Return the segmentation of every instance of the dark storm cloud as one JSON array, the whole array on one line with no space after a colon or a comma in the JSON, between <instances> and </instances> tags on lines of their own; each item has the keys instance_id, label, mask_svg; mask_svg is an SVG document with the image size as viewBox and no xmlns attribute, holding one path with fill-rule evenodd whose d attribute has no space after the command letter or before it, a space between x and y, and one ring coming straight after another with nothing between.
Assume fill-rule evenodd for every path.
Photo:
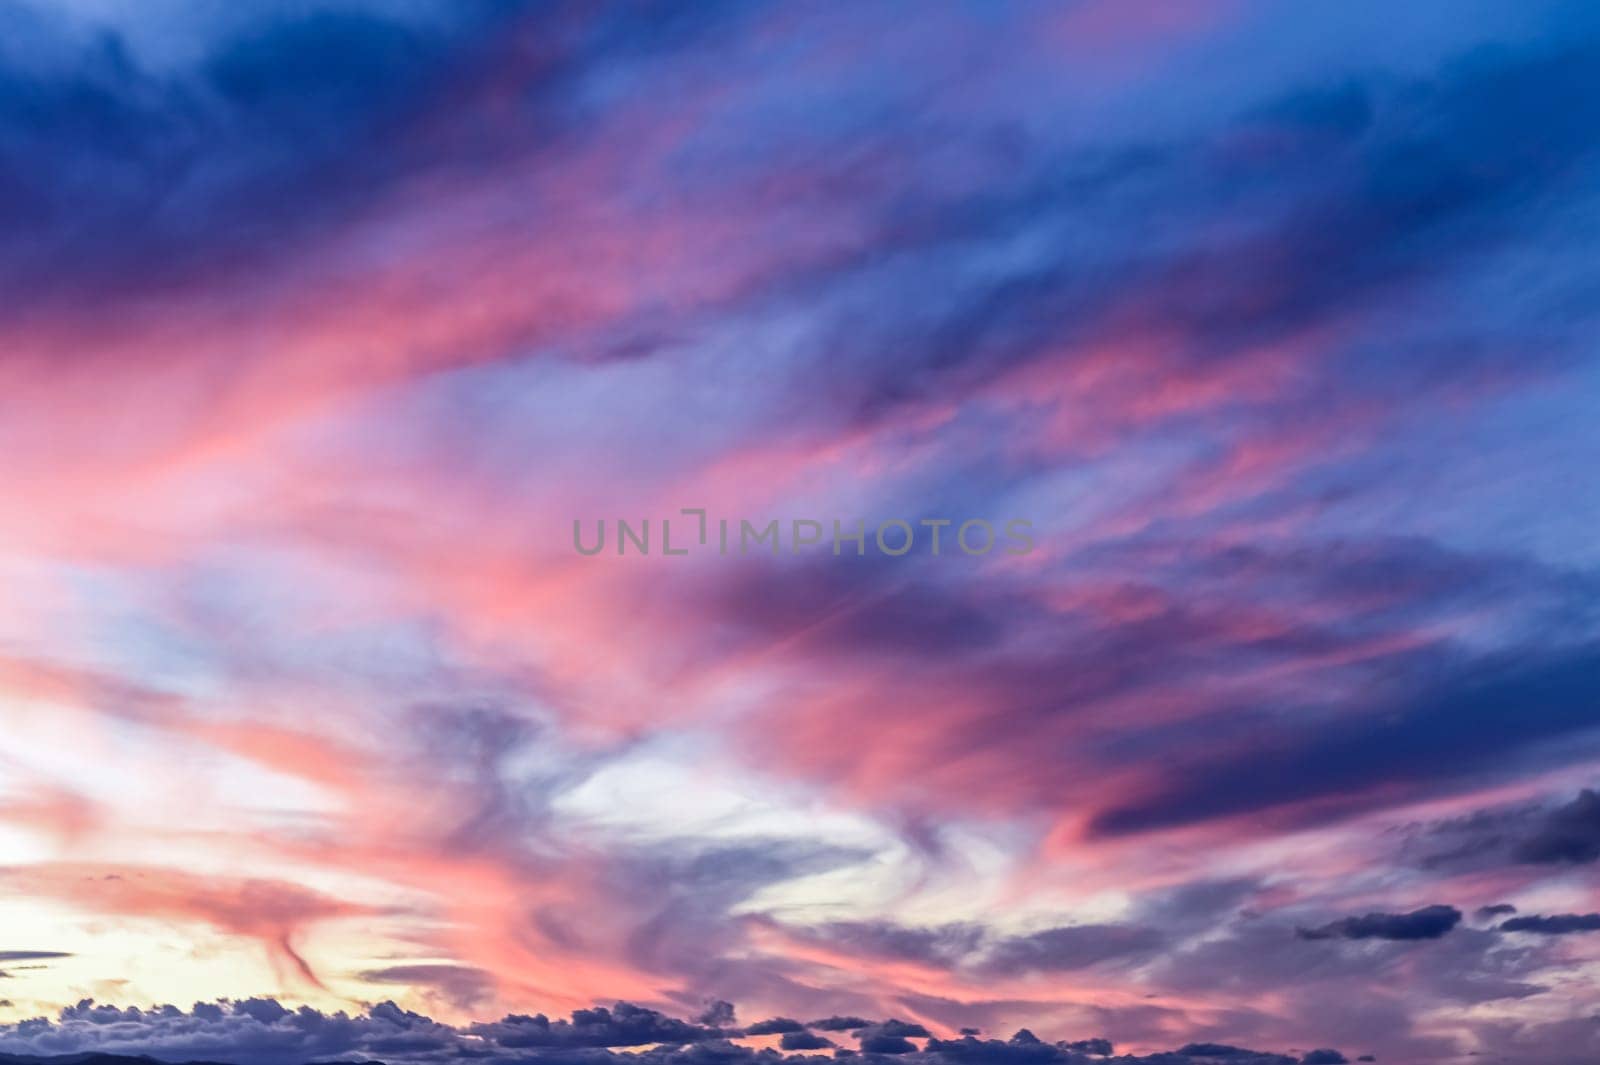
<instances>
[{"instance_id":1,"label":"dark storm cloud","mask_svg":"<svg viewBox=\"0 0 1600 1065\"><path fill-rule=\"evenodd\" d=\"M799 1021L783 1017L776 1017L754 1023L744 1028L745 1034L750 1036L792 1033L804 1031L805 1026Z\"/></svg>"},{"instance_id":2,"label":"dark storm cloud","mask_svg":"<svg viewBox=\"0 0 1600 1065\"><path fill-rule=\"evenodd\" d=\"M832 1049L837 1045L824 1037L808 1031L802 1031L785 1032L780 1041L780 1049L787 1051L799 1051Z\"/></svg>"},{"instance_id":3,"label":"dark storm cloud","mask_svg":"<svg viewBox=\"0 0 1600 1065\"><path fill-rule=\"evenodd\" d=\"M1453 930L1461 920L1463 914L1454 907L1446 905L1432 905L1404 914L1374 913L1344 918L1317 928L1296 930L1300 939L1319 940L1340 938L1357 940L1378 939L1401 941L1438 939Z\"/></svg>"},{"instance_id":4,"label":"dark storm cloud","mask_svg":"<svg viewBox=\"0 0 1600 1065\"><path fill-rule=\"evenodd\" d=\"M1560 935L1600 931L1600 913L1589 914L1529 915L1512 918L1502 923L1498 928L1504 932L1519 932L1546 935Z\"/></svg>"}]
</instances>

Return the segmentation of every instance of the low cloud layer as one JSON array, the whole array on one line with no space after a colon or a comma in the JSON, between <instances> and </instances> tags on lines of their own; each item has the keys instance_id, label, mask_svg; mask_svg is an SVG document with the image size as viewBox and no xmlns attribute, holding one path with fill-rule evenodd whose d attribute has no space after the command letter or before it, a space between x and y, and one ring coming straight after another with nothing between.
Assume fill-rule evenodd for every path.
<instances>
[{"instance_id":1,"label":"low cloud layer","mask_svg":"<svg viewBox=\"0 0 1600 1065\"><path fill-rule=\"evenodd\" d=\"M0 1064L11 1055L143 1054L171 1063L202 1058L234 1065L292 1065L336 1058L356 1058L396 1065L444 1065L458 1061L494 1065L535 1062L563 1065L772 1065L846 1059L893 1060L904 1065L1090 1065L1104 1060L1115 1051L1111 1041L1099 1037L1049 1043L1022 1029L1009 1039L932 1038L924 1026L892 1019L870 1024L858 1033L860 1049L842 1049L803 1026L784 1024L782 1053L737 1042L752 1033L708 1029L630 1004L576 1011L567 1019L509 1016L497 1022L455 1028L385 1002L361 1014L325 1013L305 1007L291 1010L270 999L196 1004L189 1012L168 1006L120 1009L86 1000L63 1010L54 1020L34 1019L0 1027ZM1117 1065L1173 1065L1178 1061L1207 1062L1224 1059L1231 1065L1297 1065L1301 1057L1224 1045L1196 1043L1158 1054L1118 1057ZM1318 1051L1302 1060L1324 1064L1344 1059L1332 1051ZM763 1034L772 1034L772 1024L756 1024ZM830 1051L822 1057L797 1052ZM646 1048L622 1054L619 1048Z\"/></svg>"}]
</instances>

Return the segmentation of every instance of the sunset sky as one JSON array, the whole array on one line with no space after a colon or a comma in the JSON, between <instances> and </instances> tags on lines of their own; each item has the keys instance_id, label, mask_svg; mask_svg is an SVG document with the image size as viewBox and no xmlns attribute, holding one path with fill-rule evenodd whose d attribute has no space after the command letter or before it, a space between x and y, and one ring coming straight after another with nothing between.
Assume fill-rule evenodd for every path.
<instances>
[{"instance_id":1,"label":"sunset sky","mask_svg":"<svg viewBox=\"0 0 1600 1065\"><path fill-rule=\"evenodd\" d=\"M526 1017L627 1003L689 1022L691 1047L768 1018L902 1020L858 1040L950 1062L1032 1064L1020 1026L1048 1044L1102 1038L1135 1055L1213 1042L1301 1056L1317 1047L1397 1065L1466 1061L1567 1065L1600 1059L1600 659L1600 7L1529 0L1303 3L1190 0L599 3L468 0L0 0L0 1054L92 1050L291 1064L339 1055L434 1063L531 1047L675 1044L674 1038L528 1036ZM781 550L578 554L572 528L673 517L673 542L694 528L681 509L784 529ZM871 541L878 522L950 520L944 550L888 555ZM952 550L957 525L1031 521L1032 552ZM867 551L789 547L792 519L868 525ZM731 1046L776 1047L782 1025ZM856 1050L845 1026L814 1034Z\"/></svg>"}]
</instances>

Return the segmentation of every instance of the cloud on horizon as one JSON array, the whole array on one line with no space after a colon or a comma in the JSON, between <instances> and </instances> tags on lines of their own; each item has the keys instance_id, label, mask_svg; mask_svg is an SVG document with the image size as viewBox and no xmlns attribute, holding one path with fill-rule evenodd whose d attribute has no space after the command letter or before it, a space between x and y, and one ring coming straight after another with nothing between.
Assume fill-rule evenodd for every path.
<instances>
[{"instance_id":1,"label":"cloud on horizon","mask_svg":"<svg viewBox=\"0 0 1600 1065\"><path fill-rule=\"evenodd\" d=\"M168 1006L120 1009L86 1000L64 1009L54 1021L41 1018L0 1026L0 1062L12 1055L140 1054L166 1061L190 1060L200 1056L232 1065L281 1065L355 1055L393 1065L432 1065L454 1061L579 1063L642 1062L646 1065L733 1065L836 1060L833 1056L786 1055L729 1041L743 1033L706 1029L625 1003L577 1012L568 1019L509 1017L497 1022L458 1029L384 1002L361 1014L327 1014L306 1007L290 1010L268 998L198 1004L187 1012ZM1112 1043L1100 1037L1046 1044L1024 1028L1010 1039L931 1039L921 1027L891 1020L868 1026L861 1034L861 1050L837 1053L867 1060L889 1055L904 1065L1089 1065L1114 1053ZM1197 1060L1225 1058L1234 1065L1296 1065L1298 1056L1194 1043L1171 1053L1119 1056L1125 1065L1162 1065L1178 1057ZM788 1039L789 1049L831 1049L826 1039ZM623 1054L611 1048L637 1047L652 1043L665 1044ZM926 1040L920 1048L906 1037Z\"/></svg>"}]
</instances>

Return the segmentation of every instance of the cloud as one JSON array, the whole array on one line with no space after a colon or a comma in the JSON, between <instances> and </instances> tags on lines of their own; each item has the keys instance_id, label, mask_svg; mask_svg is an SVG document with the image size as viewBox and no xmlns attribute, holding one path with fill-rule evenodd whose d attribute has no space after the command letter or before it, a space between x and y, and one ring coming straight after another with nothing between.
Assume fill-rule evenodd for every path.
<instances>
[{"instance_id":1,"label":"cloud","mask_svg":"<svg viewBox=\"0 0 1600 1065\"><path fill-rule=\"evenodd\" d=\"M902 1055L914 1053L918 1048L904 1037L872 1032L864 1032L859 1035L861 1053L866 1054Z\"/></svg>"},{"instance_id":2,"label":"cloud","mask_svg":"<svg viewBox=\"0 0 1600 1065\"><path fill-rule=\"evenodd\" d=\"M197 1004L187 1012L167 1005L142 1010L101 1005L86 1000L64 1009L54 1021L41 1018L0 1026L0 1056L78 1054L147 1055L163 1061L208 1060L240 1065L269 1065L360 1057L393 1065L435 1065L462 1060L504 1065L543 1061L553 1065L751 1065L820 1060L748 1047L711 1035L689 1043L625 1052L609 1048L645 1044L603 1042L619 1035L630 1040L644 1029L615 1030L618 1016L639 1020L647 1013L618 1007L606 1012L611 1021L598 1022L595 1011L575 1011L570 1021L553 1022L568 1034L558 1043L526 1043L521 1039L527 1018L507 1017L501 1022L455 1028L384 1002L356 1015L286 1008L270 998ZM921 1051L905 1037L920 1032L920 1026L886 1020L864 1041L860 1053L893 1055L908 1065L1085 1065L1087 1058L1112 1055L1112 1043L1102 1038L1046 1043L1022 1028L1009 1040L931 1039ZM1225 1057L1235 1065L1271 1065L1294 1060L1266 1052L1196 1043L1169 1054L1123 1056L1126 1065L1168 1065L1173 1055ZM784 1050L807 1051L832 1048L828 1040L788 1031L783 1038ZM664 1031L686 1023L657 1015L647 1024Z\"/></svg>"},{"instance_id":3,"label":"cloud","mask_svg":"<svg viewBox=\"0 0 1600 1065\"><path fill-rule=\"evenodd\" d=\"M1111 1042L1102 1038L1046 1044L1026 1029L1021 1029L1008 1040L981 1040L969 1035L953 1040L932 1039L925 1047L926 1055L934 1060L965 1065L1028 1065L1061 1061L1064 1056L1074 1058L1082 1055L1109 1056L1114 1052Z\"/></svg>"},{"instance_id":4,"label":"cloud","mask_svg":"<svg viewBox=\"0 0 1600 1065\"><path fill-rule=\"evenodd\" d=\"M70 953L46 951L9 950L11 951L0 951L0 963L49 961L74 956ZM0 979L12 979L12 972L0 967ZM37 965L25 965L11 967L14 969L42 968Z\"/></svg>"},{"instance_id":5,"label":"cloud","mask_svg":"<svg viewBox=\"0 0 1600 1065\"><path fill-rule=\"evenodd\" d=\"M861 921L857 922L834 922L797 931L804 938L819 940L852 955L917 963L945 968L960 965L981 949L986 939L986 930L974 924L957 923L928 927L913 926L889 921Z\"/></svg>"},{"instance_id":6,"label":"cloud","mask_svg":"<svg viewBox=\"0 0 1600 1065\"><path fill-rule=\"evenodd\" d=\"M1139 798L1100 812L1093 825L1101 835L1117 836L1327 801L1334 814L1363 808L1362 794L1383 784L1425 796L1459 787L1481 774L1492 775L1508 751L1590 731L1593 725L1591 710L1600 671L1600 650L1586 646L1538 658L1465 663L1447 681L1422 687L1412 698L1394 701L1378 715L1343 716L1306 731L1290 727L1264 737L1246 754L1208 761ZM1506 714L1507 706L1523 707L1520 715Z\"/></svg>"},{"instance_id":7,"label":"cloud","mask_svg":"<svg viewBox=\"0 0 1600 1065\"><path fill-rule=\"evenodd\" d=\"M321 980L293 945L295 937L314 923L377 912L373 908L321 894L294 883L260 878L211 877L155 866L101 865L65 863L40 863L0 870L0 879L17 891L46 895L103 913L202 922L229 933L249 937L261 943L273 960L286 962L291 970L313 985L321 988Z\"/></svg>"},{"instance_id":8,"label":"cloud","mask_svg":"<svg viewBox=\"0 0 1600 1065\"><path fill-rule=\"evenodd\" d=\"M1281 1062L1285 1065L1293 1065L1295 1059L1277 1055L1262 1055L1258 1052L1227 1044L1211 1043L1191 1043L1183 1046L1174 1052L1177 1056L1185 1058L1231 1063L1236 1061L1254 1063L1264 1060L1275 1062Z\"/></svg>"},{"instance_id":9,"label":"cloud","mask_svg":"<svg viewBox=\"0 0 1600 1065\"><path fill-rule=\"evenodd\" d=\"M787 1051L800 1051L830 1049L836 1046L835 1042L807 1030L784 1032L780 1041L780 1049Z\"/></svg>"},{"instance_id":10,"label":"cloud","mask_svg":"<svg viewBox=\"0 0 1600 1065\"><path fill-rule=\"evenodd\" d=\"M992 946L983 964L997 971L1024 971L1057 972L1084 968L1109 960L1150 955L1168 944L1167 935L1157 928L1123 924L1066 926L1002 940Z\"/></svg>"},{"instance_id":11,"label":"cloud","mask_svg":"<svg viewBox=\"0 0 1600 1065\"><path fill-rule=\"evenodd\" d=\"M378 984L395 984L436 988L452 1003L463 1008L480 1005L492 996L494 984L493 976L483 970L467 966L444 964L407 964L362 971L358 975L361 980Z\"/></svg>"},{"instance_id":12,"label":"cloud","mask_svg":"<svg viewBox=\"0 0 1600 1065\"><path fill-rule=\"evenodd\" d=\"M1114 1047L1111 1041L1104 1038L1096 1038L1065 1042L1065 1048L1072 1052L1100 1056L1111 1056L1114 1052Z\"/></svg>"},{"instance_id":13,"label":"cloud","mask_svg":"<svg viewBox=\"0 0 1600 1065\"><path fill-rule=\"evenodd\" d=\"M251 999L234 1002L199 1003L186 1013L171 1006L125 1009L85 1000L62 1009L54 1020L39 1018L0 1027L0 1052L28 1055L87 1054L148 1054L164 1060L224 1060L242 1065L279 1065L286 1061L310 1061L357 1053L374 1060L426 1061L443 1053L452 1056L463 1043L455 1031L385 1002L360 1015L326 1014L306 1008L287 1010L272 999Z\"/></svg>"},{"instance_id":14,"label":"cloud","mask_svg":"<svg viewBox=\"0 0 1600 1065\"><path fill-rule=\"evenodd\" d=\"M15 174L17 240L0 266L6 281L49 296L67 288L114 289L143 284L158 274L170 284L191 280L206 267L228 273L243 259L265 256L279 237L298 247L321 226L348 222L361 203L357 190L369 196L426 159L408 140L392 135L439 90L481 16L467 15L468 3L459 20L436 22L429 33L411 21L338 6L253 19L211 43L212 53L193 71L153 70L118 39L76 35L65 20L30 19L40 51L63 54L58 68L32 71L9 54L0 93L0 155ZM98 188L91 213L94 224L78 231L66 223L82 189ZM116 151L86 132L101 127L119 131ZM335 54L346 57L335 72L310 57Z\"/></svg>"},{"instance_id":15,"label":"cloud","mask_svg":"<svg viewBox=\"0 0 1600 1065\"><path fill-rule=\"evenodd\" d=\"M1406 18L1393 34L1347 36L1339 4L1309 19L1188 4L1177 34L1097 0L1059 16L1043 4L931 9L910 35L893 4L773 14L731 2L646 11L431 0L379 5L326 1L100 24L87 5L0 4L0 286L6 297L0 400L0 514L7 647L40 645L41 662L100 662L108 683L75 685L4 665L5 758L70 778L0 801L0 818L76 859L6 873L6 887L89 920L168 922L208 973L214 937L246 936L296 981L316 981L345 929L378 939L362 957L441 960L343 967L384 996L486 1010L488 1043L387 1008L344 1020L252 1003L159 1020L96 1007L53 1028L155 1026L196 1058L235 1029L262 1054L454 1055L461 1047L605 1061L611 1046L673 1045L652 1060L742 1060L730 1006L685 1022L637 1005L538 1017L618 996L658 1006L746 994L758 1017L900 1012L943 1034L962 1024L1252 1044L1305 1023L1304 1047L1371 1029L1422 1059L1449 1057L1460 1003L1571 995L1545 945L1456 930L1427 952L1416 913L1345 917L1304 936L1371 940L1362 950L1306 950L1291 922L1360 911L1377 823L1418 800L1453 802L1593 757L1597 587L1583 477L1591 424L1596 27L1580 13ZM709 500L799 513L1038 514L1042 550L1025 560L697 560L675 570L552 553L553 519ZM1593 859L1588 793L1521 844L1529 881ZM1024 1062L1092 1051L1020 1036L937 1052ZM1285 847L1284 828L1313 829L1293 861L1241 886L1209 882ZM854 1017L818 1025L919 1059L910 1034ZM227 843L232 877L189 872L179 844ZM645 802L609 802L610 764L649 783ZM1470 901L1524 896L1511 876L1474 887ZM858 907L794 908L837 885ZM74 742L19 731L31 721L67 722ZM676 815L731 792L727 818ZM883 919L885 884L921 923ZM95 863L99 853L149 855L149 869Z\"/></svg>"},{"instance_id":16,"label":"cloud","mask_svg":"<svg viewBox=\"0 0 1600 1065\"><path fill-rule=\"evenodd\" d=\"M1589 864L1600 846L1600 799L1592 789L1584 789L1568 801L1548 797L1495 805L1421 825L1406 846L1420 851L1420 865L1427 870L1462 872L1472 870L1507 870L1517 866L1561 866Z\"/></svg>"},{"instance_id":17,"label":"cloud","mask_svg":"<svg viewBox=\"0 0 1600 1065\"><path fill-rule=\"evenodd\" d=\"M1600 931L1600 913L1588 914L1530 915L1513 918L1502 923L1498 928L1504 932L1521 932L1545 935L1561 935L1586 932Z\"/></svg>"},{"instance_id":18,"label":"cloud","mask_svg":"<svg viewBox=\"0 0 1600 1065\"><path fill-rule=\"evenodd\" d=\"M706 1020L733 1022L732 1005L719 1002L700 1016L700 1023L692 1024L673 1018L654 1010L626 1003L573 1011L570 1020L551 1020L543 1014L508 1016L500 1021L472 1026L471 1032L504 1047L517 1049L634 1047L655 1044L676 1045L722 1039L728 1035L721 1028L705 1026Z\"/></svg>"},{"instance_id":19,"label":"cloud","mask_svg":"<svg viewBox=\"0 0 1600 1065\"><path fill-rule=\"evenodd\" d=\"M1008 935L975 923L958 923L925 927L887 922L834 922L813 926L790 926L762 920L757 926L775 946L847 971L887 971L932 992L989 995L1023 994L1032 974L1059 974L1095 969L1107 974L1126 972L1154 958L1172 941L1172 934L1145 923L1144 901L1128 923L1068 925L1020 935ZM927 1037L927 1027L890 1022L870 1025L860 1016L814 1020L810 1026L824 1030L865 1029L867 1035ZM1217 894L1211 887L1197 886L1193 892L1162 893L1162 898L1148 901L1153 922L1159 910L1172 927L1194 919L1183 912L1196 899Z\"/></svg>"},{"instance_id":20,"label":"cloud","mask_svg":"<svg viewBox=\"0 0 1600 1065\"><path fill-rule=\"evenodd\" d=\"M743 1030L745 1034L750 1036L776 1034L794 1033L803 1031L807 1027L797 1020L781 1017L775 1017L746 1026Z\"/></svg>"},{"instance_id":21,"label":"cloud","mask_svg":"<svg viewBox=\"0 0 1600 1065\"><path fill-rule=\"evenodd\" d=\"M1431 905L1408 913L1396 914L1376 912L1357 917L1346 917L1317 928L1296 930L1300 939L1319 940L1339 938L1355 940L1378 939L1398 941L1429 940L1441 938L1455 928L1462 918L1461 911L1449 905Z\"/></svg>"},{"instance_id":22,"label":"cloud","mask_svg":"<svg viewBox=\"0 0 1600 1065\"><path fill-rule=\"evenodd\" d=\"M699 1024L719 1028L732 1026L736 1022L735 1011L733 1004L724 1000L718 1000L709 1003L696 1019Z\"/></svg>"},{"instance_id":23,"label":"cloud","mask_svg":"<svg viewBox=\"0 0 1600 1065\"><path fill-rule=\"evenodd\" d=\"M1588 864L1600 859L1600 794L1585 788L1571 803L1549 812L1529 836L1518 844L1514 855L1521 861L1538 864Z\"/></svg>"},{"instance_id":24,"label":"cloud","mask_svg":"<svg viewBox=\"0 0 1600 1065\"><path fill-rule=\"evenodd\" d=\"M873 1022L858 1016L839 1016L835 1015L815 1020L808 1023L807 1027L825 1031L845 1031L861 1029L869 1026Z\"/></svg>"}]
</instances>

